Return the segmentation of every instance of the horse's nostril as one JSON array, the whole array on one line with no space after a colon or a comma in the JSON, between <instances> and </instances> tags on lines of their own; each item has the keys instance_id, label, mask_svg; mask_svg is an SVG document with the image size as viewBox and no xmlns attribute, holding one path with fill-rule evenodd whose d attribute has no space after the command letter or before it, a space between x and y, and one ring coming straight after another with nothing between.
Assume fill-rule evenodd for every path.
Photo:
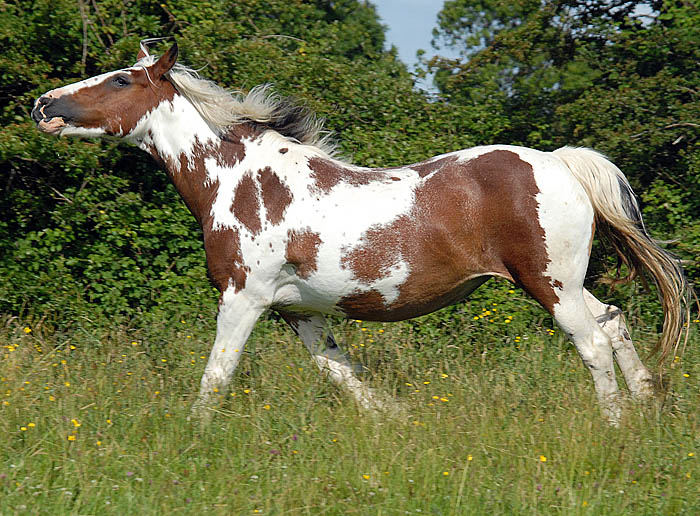
<instances>
[{"instance_id":1,"label":"horse's nostril","mask_svg":"<svg viewBox=\"0 0 700 516\"><path fill-rule=\"evenodd\" d=\"M52 97L46 96L44 96L39 99L40 104L41 108L50 106L56 99Z\"/></svg>"},{"instance_id":2,"label":"horse's nostril","mask_svg":"<svg viewBox=\"0 0 700 516\"><path fill-rule=\"evenodd\" d=\"M43 96L38 99L34 108L31 113L32 119L37 123L45 118L50 117L43 110L50 105L55 99L51 97L47 96Z\"/></svg>"},{"instance_id":3,"label":"horse's nostril","mask_svg":"<svg viewBox=\"0 0 700 516\"><path fill-rule=\"evenodd\" d=\"M39 110L42 105L42 103L43 97L37 100L31 112L31 118L37 123L42 119L42 115L40 114Z\"/></svg>"}]
</instances>

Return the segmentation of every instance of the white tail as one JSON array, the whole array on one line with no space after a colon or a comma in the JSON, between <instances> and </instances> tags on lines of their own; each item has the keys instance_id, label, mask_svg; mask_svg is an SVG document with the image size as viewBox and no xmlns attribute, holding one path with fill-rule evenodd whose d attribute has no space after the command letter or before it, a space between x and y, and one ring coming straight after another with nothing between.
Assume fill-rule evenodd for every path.
<instances>
[{"instance_id":1,"label":"white tail","mask_svg":"<svg viewBox=\"0 0 700 516\"><path fill-rule=\"evenodd\" d=\"M662 334L654 350L661 351L660 362L671 353L677 351L683 332L683 325L689 318L692 289L687 283L679 261L675 256L660 247L646 232L637 200L628 181L619 168L598 152L584 148L564 147L552 152L564 162L584 188L594 208L597 226L614 247L620 258L629 268L629 275L617 281L631 281L641 272L646 272L657 286L664 312L664 322Z\"/></svg>"}]
</instances>

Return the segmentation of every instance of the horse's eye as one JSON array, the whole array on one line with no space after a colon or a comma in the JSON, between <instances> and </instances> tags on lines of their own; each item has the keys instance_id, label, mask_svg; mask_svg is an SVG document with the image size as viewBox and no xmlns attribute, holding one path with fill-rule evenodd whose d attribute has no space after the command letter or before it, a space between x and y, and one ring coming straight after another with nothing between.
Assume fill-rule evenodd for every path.
<instances>
[{"instance_id":1,"label":"horse's eye","mask_svg":"<svg viewBox=\"0 0 700 516\"><path fill-rule=\"evenodd\" d=\"M122 88L127 86L131 83L127 76L123 75L118 75L112 79L112 84L116 86L117 87Z\"/></svg>"}]
</instances>

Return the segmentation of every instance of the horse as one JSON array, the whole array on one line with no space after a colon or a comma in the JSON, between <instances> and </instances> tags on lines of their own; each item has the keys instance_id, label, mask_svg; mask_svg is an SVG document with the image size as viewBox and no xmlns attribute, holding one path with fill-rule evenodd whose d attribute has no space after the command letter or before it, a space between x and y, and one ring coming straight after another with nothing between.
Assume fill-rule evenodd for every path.
<instances>
[{"instance_id":1,"label":"horse","mask_svg":"<svg viewBox=\"0 0 700 516\"><path fill-rule=\"evenodd\" d=\"M338 345L324 316L328 314L369 321L399 321L423 315L463 300L491 277L505 278L534 298L569 337L591 375L603 415L614 425L620 420L622 400L614 368L616 360L632 398L652 399L655 380L636 352L621 309L598 300L583 286L596 229L606 236L630 272L626 280L645 272L657 286L664 312L664 326L656 349L663 359L676 349L683 333L684 310L692 290L677 259L654 241L646 231L636 197L622 171L601 154L590 149L566 147L550 152L508 145L481 146L435 156L423 162L392 168L366 169L337 158L320 119L313 111L261 85L246 94L228 91L178 62L177 42L159 57L151 54L144 39L134 65L51 90L35 100L31 115L41 132L64 136L119 138L149 153L166 171L183 200L201 226L209 277L220 294L215 339L192 413L208 421L216 393L225 392L256 321L267 309L277 312L304 343L320 370L365 408L383 410L389 403L358 378L358 366Z\"/></svg>"}]
</instances>

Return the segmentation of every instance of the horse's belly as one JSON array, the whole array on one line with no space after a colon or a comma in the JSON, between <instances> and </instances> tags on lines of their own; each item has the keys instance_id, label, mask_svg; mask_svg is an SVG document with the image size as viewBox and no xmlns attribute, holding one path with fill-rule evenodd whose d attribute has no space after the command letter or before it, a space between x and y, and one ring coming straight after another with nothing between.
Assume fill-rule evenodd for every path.
<instances>
[{"instance_id":1,"label":"horse's belly","mask_svg":"<svg viewBox=\"0 0 700 516\"><path fill-rule=\"evenodd\" d=\"M276 290L272 306L273 308L289 312L313 312L342 314L336 306L339 296L336 290L316 288L304 281L292 281L281 286Z\"/></svg>"},{"instance_id":2,"label":"horse's belly","mask_svg":"<svg viewBox=\"0 0 700 516\"><path fill-rule=\"evenodd\" d=\"M452 286L438 285L433 289L425 290L421 296L395 296L387 295L378 288L349 290L345 288L332 289L327 285L323 288L314 288L313 282L291 282L280 287L275 294L274 308L290 312L317 312L340 315L350 318L372 321L399 321L424 315L462 300L482 284L489 279L490 274L467 279Z\"/></svg>"},{"instance_id":3,"label":"horse's belly","mask_svg":"<svg viewBox=\"0 0 700 516\"><path fill-rule=\"evenodd\" d=\"M424 315L460 301L464 299L483 283L489 279L489 274L466 280L449 289L427 291L421 296L400 296L395 302L388 304L378 291L372 290L354 293L340 300L337 305L345 316L349 318L373 321L382 321L387 322L404 320Z\"/></svg>"}]
</instances>

